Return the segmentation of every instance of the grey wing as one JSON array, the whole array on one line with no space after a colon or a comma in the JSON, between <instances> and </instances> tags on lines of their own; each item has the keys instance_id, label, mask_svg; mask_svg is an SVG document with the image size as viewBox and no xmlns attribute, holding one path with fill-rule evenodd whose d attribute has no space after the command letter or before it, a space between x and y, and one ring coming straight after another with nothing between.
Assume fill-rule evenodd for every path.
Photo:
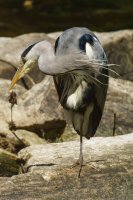
<instances>
[{"instance_id":1,"label":"grey wing","mask_svg":"<svg viewBox=\"0 0 133 200\"><path fill-rule=\"evenodd\" d=\"M88 140L91 136L92 138L96 132L97 129L101 119L103 111L104 103L105 103L105 99L106 98L104 95L102 103L100 106L98 103L95 96L93 99L93 101L92 101L87 105L86 106L84 110L77 111L65 109L64 110L67 122L72 124L74 128L77 132L79 135L82 131L82 135L86 137Z\"/></svg>"},{"instance_id":2,"label":"grey wing","mask_svg":"<svg viewBox=\"0 0 133 200\"><path fill-rule=\"evenodd\" d=\"M73 125L74 128L77 132L79 135L82 131L82 135L89 139L91 137L94 135L100 122L102 115L104 105L106 97L106 90L107 92L106 86L104 89L99 87L97 87L94 85L88 85L88 89L87 87L85 92L84 90L83 98L81 104L82 105L79 105L77 109L73 110L68 108L66 105L66 101L68 97L69 96L65 95L65 90L66 90L64 83L66 82L61 81L61 77L55 77L54 79L55 85L59 98L59 100L62 105L64 109L64 112L67 122ZM69 93L67 92L66 92L67 95Z\"/></svg>"},{"instance_id":3,"label":"grey wing","mask_svg":"<svg viewBox=\"0 0 133 200\"><path fill-rule=\"evenodd\" d=\"M92 104L87 106L86 109L86 111L85 111L83 120L82 133L85 137L89 139L91 137L95 135L93 134L95 134L101 119L103 111L103 105L102 107L99 105L97 100L96 97L94 97L93 102ZM105 103L105 100L104 101Z\"/></svg>"}]
</instances>

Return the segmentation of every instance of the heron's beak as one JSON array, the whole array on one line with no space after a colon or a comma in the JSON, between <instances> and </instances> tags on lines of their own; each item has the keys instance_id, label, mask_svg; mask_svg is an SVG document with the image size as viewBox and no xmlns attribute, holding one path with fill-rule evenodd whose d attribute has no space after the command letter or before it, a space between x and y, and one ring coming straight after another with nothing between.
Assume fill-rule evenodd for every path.
<instances>
[{"instance_id":1,"label":"heron's beak","mask_svg":"<svg viewBox=\"0 0 133 200\"><path fill-rule=\"evenodd\" d=\"M14 86L20 78L21 78L29 72L30 72L33 67L35 66L36 60L30 59L23 65L23 64L20 65L12 80L11 85L9 87L9 92L12 88L13 89Z\"/></svg>"}]
</instances>

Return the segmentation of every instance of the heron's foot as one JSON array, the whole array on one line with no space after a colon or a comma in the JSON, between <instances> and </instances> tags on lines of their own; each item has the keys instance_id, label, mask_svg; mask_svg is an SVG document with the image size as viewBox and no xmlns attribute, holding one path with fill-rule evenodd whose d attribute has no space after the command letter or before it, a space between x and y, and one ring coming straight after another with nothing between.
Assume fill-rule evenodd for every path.
<instances>
[{"instance_id":1,"label":"heron's foot","mask_svg":"<svg viewBox=\"0 0 133 200\"><path fill-rule=\"evenodd\" d=\"M80 165L80 163L79 158L71 167L71 169Z\"/></svg>"},{"instance_id":2,"label":"heron's foot","mask_svg":"<svg viewBox=\"0 0 133 200\"><path fill-rule=\"evenodd\" d=\"M78 159L71 167L70 169L72 169L78 166L79 166L78 178L79 177L80 179L81 170L82 172L82 167L86 165L83 163L83 159Z\"/></svg>"}]
</instances>

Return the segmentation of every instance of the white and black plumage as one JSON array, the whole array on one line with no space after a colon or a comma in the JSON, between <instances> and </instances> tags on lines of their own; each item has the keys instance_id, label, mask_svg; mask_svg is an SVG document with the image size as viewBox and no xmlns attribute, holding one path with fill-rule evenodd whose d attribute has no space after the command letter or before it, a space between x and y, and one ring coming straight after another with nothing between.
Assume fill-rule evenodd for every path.
<instances>
[{"instance_id":1,"label":"white and black plumage","mask_svg":"<svg viewBox=\"0 0 133 200\"><path fill-rule=\"evenodd\" d=\"M59 96L59 100L62 106L64 107L68 120L70 120L74 127L77 132L80 133L88 139L94 135L99 124L101 118L106 97L108 81L108 70L107 67L99 69L100 75L97 71L96 75L93 70L91 73L89 69L79 70L59 75L54 77L56 88ZM88 56L90 61L97 61L101 64L105 65L107 61L106 56L102 47L99 41L95 35L89 30L85 28L73 28L66 31L56 40L55 51L55 55L62 54L66 54L76 47L79 51L83 51ZM99 80L101 84L91 78L91 76ZM106 77L103 74L107 75Z\"/></svg>"},{"instance_id":2,"label":"white and black plumage","mask_svg":"<svg viewBox=\"0 0 133 200\"><path fill-rule=\"evenodd\" d=\"M13 87L17 80L26 74L33 66L38 65L41 71L48 75L52 75L54 79L55 85L59 98L59 100L64 109L67 121L72 124L74 128L80 136L80 171L82 166L83 159L82 150L82 136L84 136L88 139L94 135L101 119L106 98L107 91L108 85L108 74L107 59L104 51L97 37L89 29L85 28L80 28L76 27L67 30L63 32L61 36L56 40L54 50L51 45L48 41L41 41L30 46L23 52L21 56L23 64L18 70L12 82L10 89Z\"/></svg>"}]
</instances>

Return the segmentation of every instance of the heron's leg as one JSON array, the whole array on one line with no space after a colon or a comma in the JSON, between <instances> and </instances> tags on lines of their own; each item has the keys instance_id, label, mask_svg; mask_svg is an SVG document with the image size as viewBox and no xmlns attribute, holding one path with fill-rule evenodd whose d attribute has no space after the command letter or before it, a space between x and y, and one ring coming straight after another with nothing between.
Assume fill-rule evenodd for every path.
<instances>
[{"instance_id":1,"label":"heron's leg","mask_svg":"<svg viewBox=\"0 0 133 200\"><path fill-rule=\"evenodd\" d=\"M82 132L81 134L78 130L77 132L80 136L80 146L79 159L75 162L77 163L73 164L71 168L73 168L77 166L79 166L79 169L78 178L80 178L80 176L83 164L83 137Z\"/></svg>"},{"instance_id":2,"label":"heron's leg","mask_svg":"<svg viewBox=\"0 0 133 200\"><path fill-rule=\"evenodd\" d=\"M80 164L78 176L80 179L80 176L83 164L83 141L82 130L80 133L80 147L79 160L79 166Z\"/></svg>"}]
</instances>

